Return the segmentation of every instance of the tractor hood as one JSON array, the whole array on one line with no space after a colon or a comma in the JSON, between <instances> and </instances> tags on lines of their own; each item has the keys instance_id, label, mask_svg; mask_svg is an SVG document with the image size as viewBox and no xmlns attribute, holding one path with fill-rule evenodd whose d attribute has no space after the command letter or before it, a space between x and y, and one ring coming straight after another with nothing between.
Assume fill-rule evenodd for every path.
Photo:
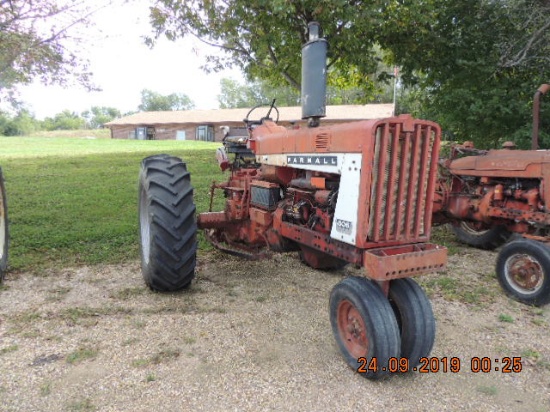
<instances>
[{"instance_id":1,"label":"tractor hood","mask_svg":"<svg viewBox=\"0 0 550 412\"><path fill-rule=\"evenodd\" d=\"M474 170L483 171L497 171L501 170L512 171L524 171L529 168L541 166L544 163L550 163L550 151L544 151L508 150L490 150L487 154L478 156L470 156L458 159L452 161L450 168L452 172L459 174L464 171Z\"/></svg>"}]
</instances>

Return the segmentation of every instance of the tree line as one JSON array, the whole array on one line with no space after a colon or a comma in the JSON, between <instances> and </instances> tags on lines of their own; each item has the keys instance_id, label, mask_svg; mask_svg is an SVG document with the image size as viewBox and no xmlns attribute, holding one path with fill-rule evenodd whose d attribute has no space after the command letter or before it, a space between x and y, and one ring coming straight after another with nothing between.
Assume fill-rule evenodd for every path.
<instances>
[{"instance_id":1,"label":"tree line","mask_svg":"<svg viewBox=\"0 0 550 412\"><path fill-rule=\"evenodd\" d=\"M194 104L190 98L184 94L175 93L164 95L145 88L141 93L141 102L138 106L137 110L123 113L118 108L103 106L93 106L89 109L79 113L68 109L42 120L37 119L31 111L21 104L10 112L0 110L0 135L10 136L27 135L37 131L71 130L86 129L99 129L106 123L115 119L141 111L164 111L193 109Z\"/></svg>"}]
</instances>

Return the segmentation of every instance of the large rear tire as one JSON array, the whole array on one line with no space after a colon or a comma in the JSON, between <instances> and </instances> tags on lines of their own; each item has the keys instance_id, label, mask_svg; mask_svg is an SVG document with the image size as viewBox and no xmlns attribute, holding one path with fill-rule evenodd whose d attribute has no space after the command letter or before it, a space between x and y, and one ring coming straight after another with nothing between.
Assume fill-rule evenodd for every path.
<instances>
[{"instance_id":1,"label":"large rear tire","mask_svg":"<svg viewBox=\"0 0 550 412\"><path fill-rule=\"evenodd\" d=\"M435 320L430 302L421 287L412 278L404 278L391 280L388 297L390 304L394 311L401 334L401 357L408 359L409 369L419 366L421 357L428 357L432 349L435 339Z\"/></svg>"},{"instance_id":2,"label":"large rear tire","mask_svg":"<svg viewBox=\"0 0 550 412\"><path fill-rule=\"evenodd\" d=\"M195 206L193 200L193 189L190 182L190 175L181 159L167 155L156 155L144 159L141 164L139 180L139 210L140 244L142 274L145 282L152 290L167 292L180 290L188 287L195 275L196 257L196 235Z\"/></svg>"},{"instance_id":3,"label":"large rear tire","mask_svg":"<svg viewBox=\"0 0 550 412\"><path fill-rule=\"evenodd\" d=\"M497 258L496 272L499 283L507 295L520 302L530 305L538 306L550 303L550 248L546 245L537 241L526 239L519 239L508 244L501 250Z\"/></svg>"},{"instance_id":4,"label":"large rear tire","mask_svg":"<svg viewBox=\"0 0 550 412\"><path fill-rule=\"evenodd\" d=\"M486 250L493 250L506 243L513 234L503 226L486 226L480 223L462 221L458 226L453 225L452 230L459 241L475 248Z\"/></svg>"},{"instance_id":5,"label":"large rear tire","mask_svg":"<svg viewBox=\"0 0 550 412\"><path fill-rule=\"evenodd\" d=\"M387 376L389 372L388 363L390 358L398 358L400 354L400 339L398 325L392 309L388 301L378 286L367 278L349 277L337 284L333 289L330 296L330 318L334 335L341 352L349 366L356 370L359 366L358 359L364 357L369 361L374 359L378 365L378 369L374 371L369 369L362 372L362 376L371 379L379 379Z\"/></svg>"},{"instance_id":6,"label":"large rear tire","mask_svg":"<svg viewBox=\"0 0 550 412\"><path fill-rule=\"evenodd\" d=\"M7 203L6 192L4 183L4 179L2 170L0 167L0 282L2 282L6 272L8 264L9 235L8 216Z\"/></svg>"}]
</instances>

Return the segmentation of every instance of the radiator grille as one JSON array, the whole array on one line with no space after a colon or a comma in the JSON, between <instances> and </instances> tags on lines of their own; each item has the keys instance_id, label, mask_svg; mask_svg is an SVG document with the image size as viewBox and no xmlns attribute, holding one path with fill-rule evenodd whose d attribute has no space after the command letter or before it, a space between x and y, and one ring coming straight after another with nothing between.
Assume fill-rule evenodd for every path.
<instances>
[{"instance_id":1,"label":"radiator grille","mask_svg":"<svg viewBox=\"0 0 550 412\"><path fill-rule=\"evenodd\" d=\"M437 159L432 156L436 140L436 131L432 126L424 124L414 124L412 131L403 131L403 124L387 122L380 125L377 129L376 134L369 217L368 241L378 242L393 241L412 241L429 235L432 205L433 177L437 167Z\"/></svg>"}]
</instances>

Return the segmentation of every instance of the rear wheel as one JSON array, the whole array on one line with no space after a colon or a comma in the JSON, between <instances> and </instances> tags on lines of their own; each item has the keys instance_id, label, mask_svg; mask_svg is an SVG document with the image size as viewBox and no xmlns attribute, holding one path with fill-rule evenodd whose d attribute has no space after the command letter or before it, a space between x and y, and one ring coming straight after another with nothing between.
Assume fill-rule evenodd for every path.
<instances>
[{"instance_id":1,"label":"rear wheel","mask_svg":"<svg viewBox=\"0 0 550 412\"><path fill-rule=\"evenodd\" d=\"M461 221L459 225L451 227L459 241L473 247L486 250L493 250L506 243L512 235L504 226L487 226L482 223Z\"/></svg>"},{"instance_id":2,"label":"rear wheel","mask_svg":"<svg viewBox=\"0 0 550 412\"><path fill-rule=\"evenodd\" d=\"M550 302L550 248L546 245L540 242L526 239L520 239L505 245L498 255L496 269L498 281L507 295L521 302L526 304L539 306Z\"/></svg>"},{"instance_id":3,"label":"rear wheel","mask_svg":"<svg viewBox=\"0 0 550 412\"><path fill-rule=\"evenodd\" d=\"M333 289L330 296L330 318L334 335L340 350L349 366L356 370L359 366L358 359L362 357L366 358L369 362L375 358L378 365L378 370L367 369L362 375L370 379L378 379L388 375L388 359L400 357L400 341L398 325L390 304L378 286L371 281L364 278L354 277L349 277L337 284Z\"/></svg>"},{"instance_id":4,"label":"rear wheel","mask_svg":"<svg viewBox=\"0 0 550 412\"><path fill-rule=\"evenodd\" d=\"M430 302L421 287L412 278L404 278L391 280L388 297L391 306L394 311L401 334L401 358L407 358L410 369L418 366L420 358L429 356L435 340L435 320Z\"/></svg>"},{"instance_id":5,"label":"rear wheel","mask_svg":"<svg viewBox=\"0 0 550 412\"><path fill-rule=\"evenodd\" d=\"M193 200L193 189L190 182L190 175L181 159L167 155L157 155L146 158L142 161L139 179L139 211L140 243L142 274L145 282L151 289L164 292L180 290L189 286L195 274L196 256L196 237L195 206Z\"/></svg>"},{"instance_id":6,"label":"rear wheel","mask_svg":"<svg viewBox=\"0 0 550 412\"><path fill-rule=\"evenodd\" d=\"M3 279L7 268L8 259L9 237L8 223L7 202L3 173L0 167L0 283Z\"/></svg>"}]
</instances>

